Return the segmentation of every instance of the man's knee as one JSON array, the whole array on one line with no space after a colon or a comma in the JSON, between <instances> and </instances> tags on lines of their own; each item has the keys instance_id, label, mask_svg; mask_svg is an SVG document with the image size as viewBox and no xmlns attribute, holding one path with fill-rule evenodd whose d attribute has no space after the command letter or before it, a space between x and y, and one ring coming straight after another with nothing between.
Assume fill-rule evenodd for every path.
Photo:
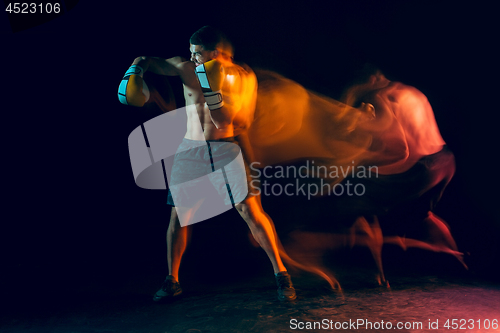
<instances>
[{"instance_id":1,"label":"man's knee","mask_svg":"<svg viewBox=\"0 0 500 333\"><path fill-rule=\"evenodd\" d=\"M261 218L259 218L262 213L259 206L254 202L250 202L246 200L242 202L235 205L235 207L240 215L241 215L246 222L250 224L255 224L260 222Z\"/></svg>"},{"instance_id":2,"label":"man's knee","mask_svg":"<svg viewBox=\"0 0 500 333\"><path fill-rule=\"evenodd\" d=\"M251 230L259 230L264 227L269 222L266 214L262 210L259 204L255 202L250 202L244 201L244 202L236 204L235 207L239 213L242 218L244 219Z\"/></svg>"},{"instance_id":3,"label":"man's knee","mask_svg":"<svg viewBox=\"0 0 500 333\"><path fill-rule=\"evenodd\" d=\"M178 229L182 226L180 226L180 222L178 216L178 214L175 207L172 207L170 219L169 225L169 229L173 231Z\"/></svg>"},{"instance_id":4,"label":"man's knee","mask_svg":"<svg viewBox=\"0 0 500 333\"><path fill-rule=\"evenodd\" d=\"M248 204L242 202L235 205L235 207L240 215L244 218L246 219L251 217L251 210Z\"/></svg>"},{"instance_id":5,"label":"man's knee","mask_svg":"<svg viewBox=\"0 0 500 333\"><path fill-rule=\"evenodd\" d=\"M177 220L178 218L178 216L177 211L175 207L172 207L171 211L170 220L171 221Z\"/></svg>"}]
</instances>

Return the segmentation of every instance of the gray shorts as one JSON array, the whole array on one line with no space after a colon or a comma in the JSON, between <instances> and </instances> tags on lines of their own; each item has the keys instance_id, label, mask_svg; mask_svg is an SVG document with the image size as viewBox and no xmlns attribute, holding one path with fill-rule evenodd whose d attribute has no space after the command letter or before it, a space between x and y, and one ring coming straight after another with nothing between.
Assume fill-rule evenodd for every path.
<instances>
[{"instance_id":1,"label":"gray shorts","mask_svg":"<svg viewBox=\"0 0 500 333\"><path fill-rule=\"evenodd\" d=\"M233 137L216 140L200 141L187 139L183 139L174 157L169 185L167 204L179 207L192 207L196 203L213 194L207 193L207 189L215 189L219 196L223 198L225 205L233 205L242 201L247 197L249 191L248 186L251 179L249 175L248 164L243 160L243 164L234 162L241 151L237 141Z\"/></svg>"}]
</instances>

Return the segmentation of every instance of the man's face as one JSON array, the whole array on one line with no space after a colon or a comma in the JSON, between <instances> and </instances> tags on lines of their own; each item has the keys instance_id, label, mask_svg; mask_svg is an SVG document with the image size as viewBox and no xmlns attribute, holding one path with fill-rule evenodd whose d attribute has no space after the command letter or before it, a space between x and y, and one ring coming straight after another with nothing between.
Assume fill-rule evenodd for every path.
<instances>
[{"instance_id":1,"label":"man's face","mask_svg":"<svg viewBox=\"0 0 500 333\"><path fill-rule=\"evenodd\" d=\"M215 58L217 54L217 51L215 50L212 51L206 50L200 45L196 45L190 44L190 48L191 56L190 60L195 63L196 67L202 64Z\"/></svg>"}]
</instances>

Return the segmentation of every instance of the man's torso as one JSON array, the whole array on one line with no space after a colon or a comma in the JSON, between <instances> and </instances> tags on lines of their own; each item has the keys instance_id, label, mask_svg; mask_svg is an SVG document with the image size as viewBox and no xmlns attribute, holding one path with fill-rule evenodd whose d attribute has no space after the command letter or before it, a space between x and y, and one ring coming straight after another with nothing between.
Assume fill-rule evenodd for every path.
<instances>
[{"instance_id":1,"label":"man's torso","mask_svg":"<svg viewBox=\"0 0 500 333\"><path fill-rule=\"evenodd\" d=\"M195 65L191 62L186 62L181 64L181 79L183 83L184 95L186 104L187 120L187 130L185 138L193 140L217 140L223 138L234 136L232 120L230 115L224 115L221 109L213 111L209 110L195 74ZM228 117L225 126L217 128L212 119L211 112L219 112L218 117Z\"/></svg>"}]
</instances>

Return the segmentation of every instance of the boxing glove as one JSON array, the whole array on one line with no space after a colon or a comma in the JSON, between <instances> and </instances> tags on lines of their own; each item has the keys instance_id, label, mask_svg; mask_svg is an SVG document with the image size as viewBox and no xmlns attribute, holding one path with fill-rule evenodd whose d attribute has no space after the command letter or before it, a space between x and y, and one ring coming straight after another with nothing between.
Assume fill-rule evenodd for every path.
<instances>
[{"instance_id":1,"label":"boxing glove","mask_svg":"<svg viewBox=\"0 0 500 333\"><path fill-rule=\"evenodd\" d=\"M149 89L146 83L143 79L144 71L140 66L136 65L132 65L127 71L124 76L119 86L118 92L118 96L119 100L122 104L135 106L142 107L148 101L150 96Z\"/></svg>"},{"instance_id":2,"label":"boxing glove","mask_svg":"<svg viewBox=\"0 0 500 333\"><path fill-rule=\"evenodd\" d=\"M207 62L196 67L195 72L200 84L206 102L210 110L218 109L224 106L224 102L222 93L221 89L224 82L224 68L221 63L216 60L211 60Z\"/></svg>"}]
</instances>

